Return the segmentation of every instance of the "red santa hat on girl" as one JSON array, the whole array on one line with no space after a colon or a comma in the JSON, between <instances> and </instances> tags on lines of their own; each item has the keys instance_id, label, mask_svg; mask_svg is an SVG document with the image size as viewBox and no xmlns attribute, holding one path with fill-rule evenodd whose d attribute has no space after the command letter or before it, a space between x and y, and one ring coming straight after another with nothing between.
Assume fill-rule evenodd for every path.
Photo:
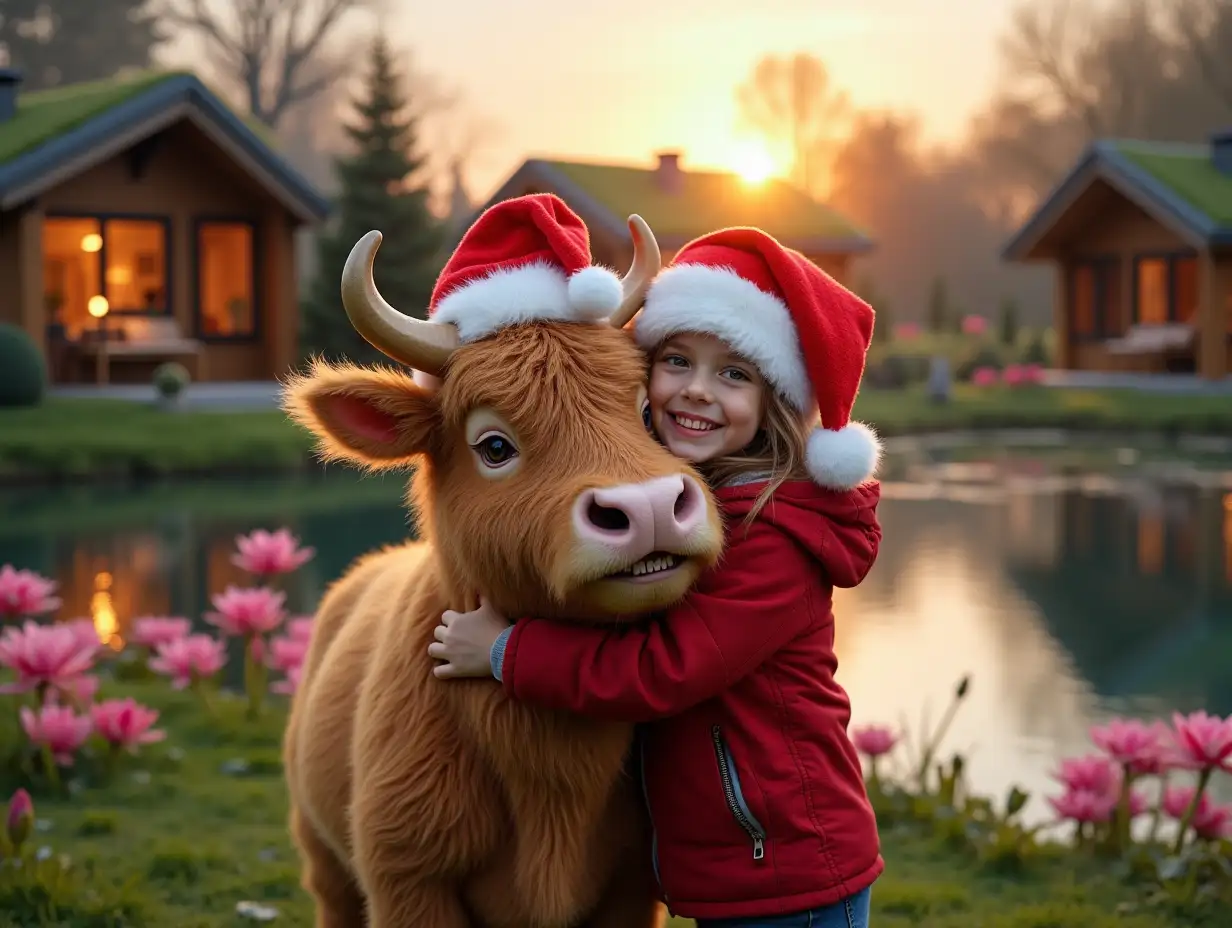
<instances>
[{"instance_id":1,"label":"red santa hat on girl","mask_svg":"<svg viewBox=\"0 0 1232 928\"><path fill-rule=\"evenodd\" d=\"M622 302L621 278L607 268L592 265L588 231L583 221L559 198L550 194L533 194L502 201L485 210L469 228L437 279L428 311L431 319L456 325L462 343L484 338L507 326L534 321L596 321L607 318Z\"/></svg>"},{"instance_id":2,"label":"red santa hat on girl","mask_svg":"<svg viewBox=\"0 0 1232 928\"><path fill-rule=\"evenodd\" d=\"M821 421L807 441L806 467L816 483L832 489L851 489L873 478L880 460L881 444L873 429L849 419L859 388L874 324L874 310L798 252L785 247L763 231L752 228L728 228L703 236L685 245L652 284L634 330L639 344L649 351L673 333L690 331L713 334L757 366L762 375L805 417L818 411Z\"/></svg>"}]
</instances>

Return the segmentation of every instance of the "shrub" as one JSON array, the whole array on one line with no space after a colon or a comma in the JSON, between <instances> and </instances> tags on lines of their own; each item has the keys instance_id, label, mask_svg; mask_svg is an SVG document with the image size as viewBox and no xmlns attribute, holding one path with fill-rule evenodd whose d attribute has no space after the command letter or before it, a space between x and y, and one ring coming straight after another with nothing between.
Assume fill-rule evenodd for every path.
<instances>
[{"instance_id":1,"label":"shrub","mask_svg":"<svg viewBox=\"0 0 1232 928\"><path fill-rule=\"evenodd\" d=\"M179 395L191 380L188 370L181 364L177 362L168 362L161 365L154 371L153 378L154 385L162 397L170 399Z\"/></svg>"},{"instance_id":2,"label":"shrub","mask_svg":"<svg viewBox=\"0 0 1232 928\"><path fill-rule=\"evenodd\" d=\"M970 382L976 370L989 369L1000 371L1004 366L999 352L989 345L985 345L958 364L955 377L962 382Z\"/></svg>"},{"instance_id":3,"label":"shrub","mask_svg":"<svg viewBox=\"0 0 1232 928\"><path fill-rule=\"evenodd\" d=\"M37 405L43 400L47 379L47 368L41 352L32 338L21 328L5 323L0 323L0 407L28 407Z\"/></svg>"}]
</instances>

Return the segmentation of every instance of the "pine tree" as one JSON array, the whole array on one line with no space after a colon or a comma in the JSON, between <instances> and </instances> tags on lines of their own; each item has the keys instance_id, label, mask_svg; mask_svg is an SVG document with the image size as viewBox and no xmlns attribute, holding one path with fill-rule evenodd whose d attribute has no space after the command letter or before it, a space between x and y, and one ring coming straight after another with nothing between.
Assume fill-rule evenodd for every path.
<instances>
[{"instance_id":1,"label":"pine tree","mask_svg":"<svg viewBox=\"0 0 1232 928\"><path fill-rule=\"evenodd\" d=\"M1017 344L1019 327L1018 320L1018 303L1011 295L1003 298L1000 309L999 330L1000 341L1007 347L1013 347Z\"/></svg>"},{"instance_id":2,"label":"pine tree","mask_svg":"<svg viewBox=\"0 0 1232 928\"><path fill-rule=\"evenodd\" d=\"M946 332L951 322L951 314L945 278L937 277L933 282L928 304L928 325L929 331L938 334Z\"/></svg>"},{"instance_id":3,"label":"pine tree","mask_svg":"<svg viewBox=\"0 0 1232 928\"><path fill-rule=\"evenodd\" d=\"M371 66L361 98L354 102L356 121L345 128L356 152L334 162L340 184L334 220L318 241L318 271L303 308L303 346L305 353L364 363L389 361L354 331L342 305L339 290L344 263L355 242L370 230L381 231L383 240L375 262L374 277L380 291L390 304L407 314L424 318L440 265L443 236L442 224L428 211L428 187L414 179L423 166L423 159L416 151L417 123L409 111L403 76L396 71L390 46L382 35L375 38L370 55Z\"/></svg>"}]
</instances>

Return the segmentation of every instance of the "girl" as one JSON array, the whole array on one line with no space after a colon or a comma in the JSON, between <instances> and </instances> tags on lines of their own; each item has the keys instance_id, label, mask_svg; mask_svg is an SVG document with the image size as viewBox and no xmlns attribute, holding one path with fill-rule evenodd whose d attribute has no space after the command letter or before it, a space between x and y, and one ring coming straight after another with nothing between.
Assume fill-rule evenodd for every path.
<instances>
[{"instance_id":1,"label":"girl","mask_svg":"<svg viewBox=\"0 0 1232 928\"><path fill-rule=\"evenodd\" d=\"M881 536L875 512L880 490L872 479L881 453L876 435L848 417L859 387L874 321L872 309L805 259L755 228L718 230L686 245L651 287L634 334L650 355L649 424L672 452L694 464L714 489L728 529L726 555L663 620L618 630L524 618L511 625L486 604L470 613L446 612L428 653L440 660L437 677L494 676L515 700L589 716L649 724L642 731L642 776L655 835L653 860L663 897L674 914L696 918L700 927L800 926L858 928L868 925L870 886L884 869L874 815L866 795L858 756L848 738L849 698L835 680L832 588L858 585L875 560Z\"/></svg>"}]
</instances>

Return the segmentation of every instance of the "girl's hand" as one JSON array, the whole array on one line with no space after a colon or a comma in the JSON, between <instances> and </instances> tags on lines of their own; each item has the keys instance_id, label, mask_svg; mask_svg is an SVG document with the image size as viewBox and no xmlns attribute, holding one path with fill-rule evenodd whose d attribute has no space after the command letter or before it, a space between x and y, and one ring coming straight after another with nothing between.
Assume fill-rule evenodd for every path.
<instances>
[{"instance_id":1,"label":"girl's hand","mask_svg":"<svg viewBox=\"0 0 1232 928\"><path fill-rule=\"evenodd\" d=\"M435 641L427 647L431 657L444 662L433 668L434 676L442 679L492 676L490 657L491 648L497 638L511 624L481 596L479 609L463 613L448 610L443 613L440 624L434 630Z\"/></svg>"}]
</instances>

